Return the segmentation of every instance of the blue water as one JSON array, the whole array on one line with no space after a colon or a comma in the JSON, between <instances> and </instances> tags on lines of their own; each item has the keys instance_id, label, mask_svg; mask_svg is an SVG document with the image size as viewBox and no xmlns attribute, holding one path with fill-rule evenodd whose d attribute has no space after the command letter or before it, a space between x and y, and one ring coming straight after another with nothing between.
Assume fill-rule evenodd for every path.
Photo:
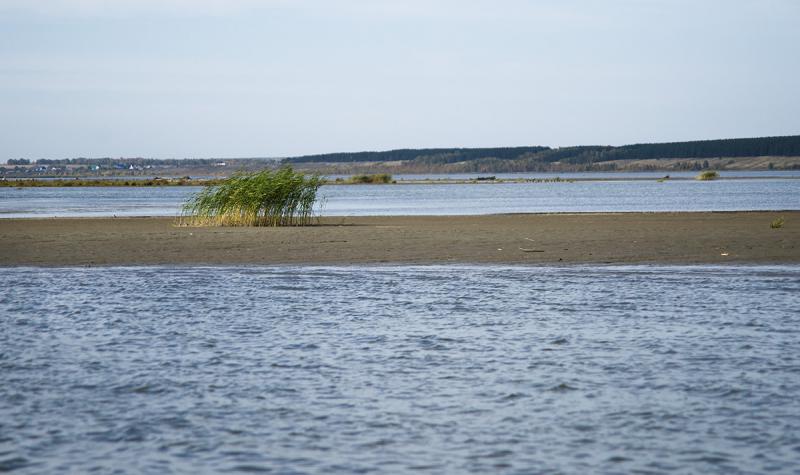
<instances>
[{"instance_id":1,"label":"blue water","mask_svg":"<svg viewBox=\"0 0 800 475\"><path fill-rule=\"evenodd\" d=\"M28 473L611 473L796 473L800 440L800 267L539 267L451 266L441 267L64 268L60 269L10 268L0 270L0 398L0 469Z\"/></svg>"},{"instance_id":2,"label":"blue water","mask_svg":"<svg viewBox=\"0 0 800 475\"><path fill-rule=\"evenodd\" d=\"M800 210L800 180L786 173L781 179L735 179L704 182L688 180L659 183L655 181L583 181L568 183L540 183L420 185L409 184L391 185L325 186L320 189L321 205L316 208L319 214L333 216L386 215L450 215L541 212L702 211L769 210ZM116 188L90 188L0 188L0 217L91 216L177 216L182 204L200 187Z\"/></svg>"},{"instance_id":3,"label":"blue water","mask_svg":"<svg viewBox=\"0 0 800 475\"><path fill-rule=\"evenodd\" d=\"M550 179L554 178L571 179L608 179L612 180L625 179L657 179L668 175L673 178L692 179L698 175L698 171L662 171L621 172L527 172L505 173L458 173L436 174L427 173L415 174L393 174L393 178L398 181L411 180L469 180L484 177L493 176L498 179ZM732 170L721 172L725 178L753 178L757 179L776 178L800 178L800 170ZM328 175L330 179L340 178L346 179L353 175Z\"/></svg>"}]
</instances>

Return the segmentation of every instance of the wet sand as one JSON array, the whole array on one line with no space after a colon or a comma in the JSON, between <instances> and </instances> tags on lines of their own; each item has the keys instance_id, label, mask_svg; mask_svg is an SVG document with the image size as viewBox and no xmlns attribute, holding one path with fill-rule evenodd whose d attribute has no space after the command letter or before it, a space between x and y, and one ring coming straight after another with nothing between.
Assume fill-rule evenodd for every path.
<instances>
[{"instance_id":1,"label":"wet sand","mask_svg":"<svg viewBox=\"0 0 800 475\"><path fill-rule=\"evenodd\" d=\"M185 264L189 265L294 264L436 264L453 263L568 264L598 263L609 264L646 263L690 264L699 263L800 263L800 211L780 212L522 214L472 216L378 217L329 217L321 219L319 225L300 228L221 228L176 227L172 218L88 218L0 219L0 266L85 266ZM786 220L783 229L770 229L770 223L780 216Z\"/></svg>"}]
</instances>

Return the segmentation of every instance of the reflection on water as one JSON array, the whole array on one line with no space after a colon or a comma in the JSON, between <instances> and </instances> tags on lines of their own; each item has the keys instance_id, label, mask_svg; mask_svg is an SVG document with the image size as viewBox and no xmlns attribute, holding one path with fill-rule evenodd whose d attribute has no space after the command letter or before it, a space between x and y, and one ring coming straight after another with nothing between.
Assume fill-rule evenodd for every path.
<instances>
[{"instance_id":1,"label":"reflection on water","mask_svg":"<svg viewBox=\"0 0 800 475\"><path fill-rule=\"evenodd\" d=\"M800 178L762 180L747 179L700 182L691 180L659 182L655 181L582 181L570 183L537 183L418 185L411 184L391 185L326 186L321 188L320 194L324 205L321 210L324 215L336 216L383 215L451 215L529 212L584 212L774 210L800 209ZM199 187L121 188L0 188L0 217L69 216L176 216L189 196L199 191Z\"/></svg>"},{"instance_id":2,"label":"reflection on water","mask_svg":"<svg viewBox=\"0 0 800 475\"><path fill-rule=\"evenodd\" d=\"M763 473L795 470L800 444L800 267L577 267L555 268L446 266L440 267L328 267L32 269L2 269L0 307L0 470L17 469L31 473L76 472L230 472L327 473L382 472L465 473L598 472Z\"/></svg>"}]
</instances>

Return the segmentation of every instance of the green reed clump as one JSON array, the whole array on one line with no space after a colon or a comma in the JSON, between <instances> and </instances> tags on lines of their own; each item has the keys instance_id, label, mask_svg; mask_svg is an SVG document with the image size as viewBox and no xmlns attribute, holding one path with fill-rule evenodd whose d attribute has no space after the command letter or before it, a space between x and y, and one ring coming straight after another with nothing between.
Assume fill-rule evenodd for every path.
<instances>
[{"instance_id":1,"label":"green reed clump","mask_svg":"<svg viewBox=\"0 0 800 475\"><path fill-rule=\"evenodd\" d=\"M296 172L290 167L285 167L278 170L265 170L253 173L238 173L215 185L206 187L187 201L183 206L181 224L205 226L293 226L310 224L313 217L313 208L322 179L317 175L306 176L302 173Z\"/></svg>"},{"instance_id":2,"label":"green reed clump","mask_svg":"<svg viewBox=\"0 0 800 475\"><path fill-rule=\"evenodd\" d=\"M770 228L775 229L779 229L783 227L785 223L785 221L783 217L779 217L771 222L770 224Z\"/></svg>"},{"instance_id":3,"label":"green reed clump","mask_svg":"<svg viewBox=\"0 0 800 475\"><path fill-rule=\"evenodd\" d=\"M368 174L354 175L349 178L348 182L355 184L387 184L392 182L392 174L374 174L366 175Z\"/></svg>"},{"instance_id":4,"label":"green reed clump","mask_svg":"<svg viewBox=\"0 0 800 475\"><path fill-rule=\"evenodd\" d=\"M705 171L701 173L696 177L697 180L706 181L713 180L719 178L719 176L718 172L714 171Z\"/></svg>"}]
</instances>

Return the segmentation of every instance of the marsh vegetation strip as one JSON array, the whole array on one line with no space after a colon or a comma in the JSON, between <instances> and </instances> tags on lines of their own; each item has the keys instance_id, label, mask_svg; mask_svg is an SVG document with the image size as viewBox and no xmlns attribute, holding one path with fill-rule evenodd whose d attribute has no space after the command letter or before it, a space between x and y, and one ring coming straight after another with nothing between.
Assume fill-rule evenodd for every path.
<instances>
[{"instance_id":1,"label":"marsh vegetation strip","mask_svg":"<svg viewBox=\"0 0 800 475\"><path fill-rule=\"evenodd\" d=\"M789 178L762 180L718 180L705 182L690 180L658 182L652 181L581 181L570 183L526 183L474 185L397 185L322 186L319 191L320 204L315 210L327 216L342 215L354 216L377 215L453 215L540 212L697 211L800 209L800 179ZM201 188L195 187L118 188L97 187L93 188L0 188L0 217L71 216L177 216L184 202Z\"/></svg>"},{"instance_id":2,"label":"marsh vegetation strip","mask_svg":"<svg viewBox=\"0 0 800 475\"><path fill-rule=\"evenodd\" d=\"M547 267L324 267L33 269L3 269L0 283L7 291L0 298L0 369L1 468L27 473L144 473L148 472L405 473L792 473L800 445L800 267Z\"/></svg>"}]
</instances>

